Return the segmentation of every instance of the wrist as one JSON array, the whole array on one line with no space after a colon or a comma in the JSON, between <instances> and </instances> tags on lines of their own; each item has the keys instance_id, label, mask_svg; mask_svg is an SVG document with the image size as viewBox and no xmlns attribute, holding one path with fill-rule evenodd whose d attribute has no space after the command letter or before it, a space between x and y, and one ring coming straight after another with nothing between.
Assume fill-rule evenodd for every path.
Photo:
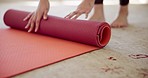
<instances>
[{"instance_id":1,"label":"wrist","mask_svg":"<svg viewBox=\"0 0 148 78\"><path fill-rule=\"evenodd\" d=\"M40 2L50 2L47 0L40 0Z\"/></svg>"},{"instance_id":2,"label":"wrist","mask_svg":"<svg viewBox=\"0 0 148 78\"><path fill-rule=\"evenodd\" d=\"M96 0L82 0L85 1L90 2L94 2Z\"/></svg>"}]
</instances>

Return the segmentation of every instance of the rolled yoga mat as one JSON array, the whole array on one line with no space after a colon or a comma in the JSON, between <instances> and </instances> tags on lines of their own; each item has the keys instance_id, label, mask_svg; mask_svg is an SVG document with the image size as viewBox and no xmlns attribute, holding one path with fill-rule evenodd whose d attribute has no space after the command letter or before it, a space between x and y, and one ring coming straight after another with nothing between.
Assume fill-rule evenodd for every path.
<instances>
[{"instance_id":1,"label":"rolled yoga mat","mask_svg":"<svg viewBox=\"0 0 148 78\"><path fill-rule=\"evenodd\" d=\"M4 21L6 25L10 27L11 28L5 29L0 29L0 65L0 78L11 77L28 71L55 63L65 59L69 58L95 50L99 49L105 46L106 46L110 39L111 34L110 25L105 22L100 22L81 20L73 20L52 16L48 16L48 20L41 20L40 27L37 33L30 33L26 32L25 26L27 23L27 21L23 21L23 20L29 13L29 12L14 10L11 9L6 12L4 16Z\"/></svg>"}]
</instances>

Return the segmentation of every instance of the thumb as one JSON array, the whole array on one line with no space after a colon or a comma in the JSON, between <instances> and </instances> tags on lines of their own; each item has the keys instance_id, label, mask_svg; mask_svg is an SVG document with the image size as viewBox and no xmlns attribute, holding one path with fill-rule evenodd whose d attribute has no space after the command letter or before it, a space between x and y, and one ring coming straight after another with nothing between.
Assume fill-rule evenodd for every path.
<instances>
[{"instance_id":1,"label":"thumb","mask_svg":"<svg viewBox=\"0 0 148 78\"><path fill-rule=\"evenodd\" d=\"M43 18L44 19L46 20L48 15L48 11L47 9L44 13Z\"/></svg>"}]
</instances>

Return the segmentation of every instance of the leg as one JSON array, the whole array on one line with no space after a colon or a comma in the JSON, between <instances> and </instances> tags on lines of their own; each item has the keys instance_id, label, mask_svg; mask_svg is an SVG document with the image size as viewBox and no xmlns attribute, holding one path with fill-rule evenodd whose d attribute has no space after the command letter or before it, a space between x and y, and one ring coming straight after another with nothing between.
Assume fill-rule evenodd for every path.
<instances>
[{"instance_id":1,"label":"leg","mask_svg":"<svg viewBox=\"0 0 148 78\"><path fill-rule=\"evenodd\" d=\"M120 0L120 10L118 16L115 21L111 24L111 27L116 28L124 27L128 26L128 19L127 21L128 13L128 6L129 0Z\"/></svg>"},{"instance_id":2,"label":"leg","mask_svg":"<svg viewBox=\"0 0 148 78\"><path fill-rule=\"evenodd\" d=\"M98 21L105 21L104 13L103 8L103 0L95 0L94 11L93 15L91 16L89 20Z\"/></svg>"}]
</instances>

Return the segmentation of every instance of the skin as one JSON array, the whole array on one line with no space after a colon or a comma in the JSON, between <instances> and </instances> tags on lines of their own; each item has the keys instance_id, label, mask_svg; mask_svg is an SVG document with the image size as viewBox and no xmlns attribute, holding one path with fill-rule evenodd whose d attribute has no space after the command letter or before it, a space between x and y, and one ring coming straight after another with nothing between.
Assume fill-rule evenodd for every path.
<instances>
[{"instance_id":1,"label":"skin","mask_svg":"<svg viewBox=\"0 0 148 78\"><path fill-rule=\"evenodd\" d=\"M38 7L39 8L35 9L37 10L29 14L25 17L23 21L28 21L27 26L26 24L25 29L28 29L28 33L29 32L33 31L34 28L36 29L34 31L37 32L38 31L40 22L42 18L45 20L47 20L47 14L49 10L50 5L48 0L40 0Z\"/></svg>"},{"instance_id":2,"label":"skin","mask_svg":"<svg viewBox=\"0 0 148 78\"><path fill-rule=\"evenodd\" d=\"M120 10L117 18L115 19L111 25L112 28L120 28L128 26L128 19L127 21L128 13L128 5L124 6L120 6Z\"/></svg>"},{"instance_id":3,"label":"skin","mask_svg":"<svg viewBox=\"0 0 148 78\"><path fill-rule=\"evenodd\" d=\"M103 4L98 4L94 5L94 0L83 0L77 8L76 10L66 16L65 18L70 19L77 19L80 15L85 14L86 14L86 19L88 16L88 15L91 11L94 6L94 11L93 15L89 18L89 20L96 21L105 21L104 13L103 8ZM112 22L111 27L114 28L119 28L128 26L128 19L127 21L128 13L128 5L124 6L120 6L120 10L117 18Z\"/></svg>"},{"instance_id":4,"label":"skin","mask_svg":"<svg viewBox=\"0 0 148 78\"><path fill-rule=\"evenodd\" d=\"M77 9L66 16L65 18L70 19L77 19L80 15L85 14L87 19L88 15L91 11L94 5L94 1L96 0L83 0L77 8Z\"/></svg>"},{"instance_id":5,"label":"skin","mask_svg":"<svg viewBox=\"0 0 148 78\"><path fill-rule=\"evenodd\" d=\"M86 19L94 6L94 13L89 19L89 20L98 21L105 21L104 13L103 9L103 5L102 4L94 5L94 1L96 0L83 0L77 8L77 9L66 16L65 18L70 19L77 19L80 15L84 14L86 15ZM28 21L27 26L26 24L25 29L28 29L28 32L35 31L33 32L37 32L39 28L40 22L42 18L45 20L47 20L47 14L49 10L50 4L48 0L40 0L38 7L39 8L35 9L37 10L29 14L25 17L23 21ZM128 6L121 6L120 9L118 16L114 22L113 20L113 24L112 22L111 27L115 28L126 27L128 24L127 18L128 14ZM33 30L34 29L36 30Z\"/></svg>"},{"instance_id":6,"label":"skin","mask_svg":"<svg viewBox=\"0 0 148 78\"><path fill-rule=\"evenodd\" d=\"M105 21L104 11L103 8L103 4L96 4L98 5L94 5L94 11L93 15L89 18L89 20L96 21L103 21L101 22Z\"/></svg>"}]
</instances>

